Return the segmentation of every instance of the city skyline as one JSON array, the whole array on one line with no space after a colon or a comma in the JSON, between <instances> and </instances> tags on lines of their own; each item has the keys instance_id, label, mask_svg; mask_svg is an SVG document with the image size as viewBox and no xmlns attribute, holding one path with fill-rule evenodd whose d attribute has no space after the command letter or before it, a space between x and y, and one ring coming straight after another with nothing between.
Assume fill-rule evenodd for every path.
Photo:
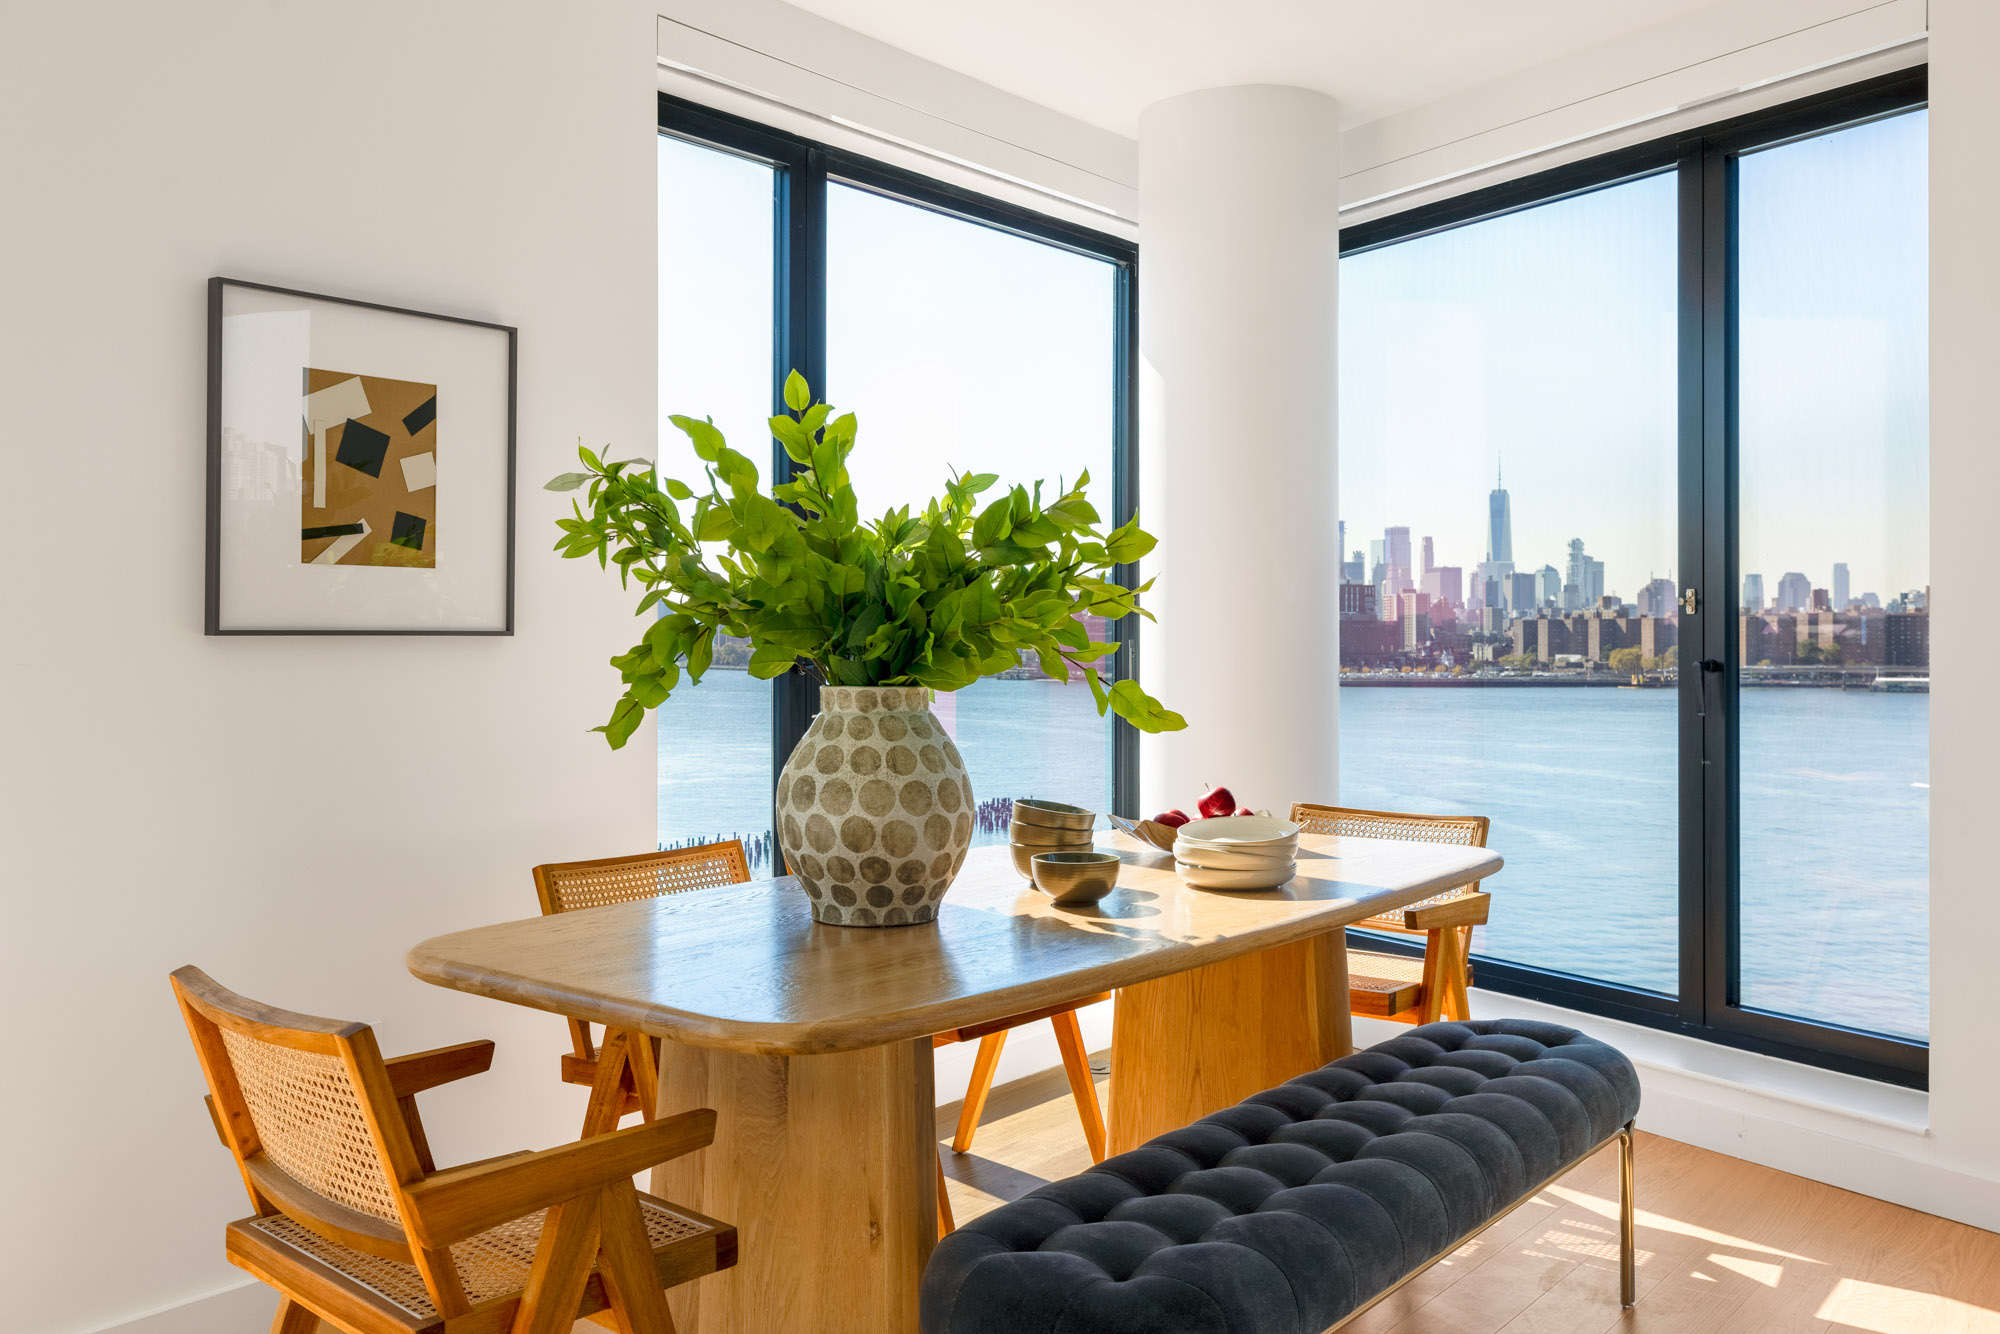
<instances>
[{"instance_id":1,"label":"city skyline","mask_svg":"<svg viewBox=\"0 0 2000 1334\"><path fill-rule=\"evenodd\" d=\"M1352 256L1342 261L1340 506L1350 526L1346 557L1391 523L1436 537L1436 562L1474 570L1484 554L1490 490L1504 461L1514 569L1562 568L1568 540L1580 536L1606 567L1606 588L1631 601L1650 578L1679 577L1677 197L1670 172ZM1767 590L1793 570L1830 589L1834 563L1847 564L1852 591L1883 598L1928 584L1924 112L1744 157L1740 570L1763 573Z\"/></svg>"}]
</instances>

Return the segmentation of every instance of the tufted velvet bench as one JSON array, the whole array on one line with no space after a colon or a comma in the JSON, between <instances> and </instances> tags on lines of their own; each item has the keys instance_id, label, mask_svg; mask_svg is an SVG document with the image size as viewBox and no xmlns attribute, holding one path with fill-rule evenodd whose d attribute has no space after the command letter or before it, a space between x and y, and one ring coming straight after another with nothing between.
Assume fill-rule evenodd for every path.
<instances>
[{"instance_id":1,"label":"tufted velvet bench","mask_svg":"<svg viewBox=\"0 0 2000 1334\"><path fill-rule=\"evenodd\" d=\"M922 1334L1320 1334L1376 1301L1612 1139L1623 1147L1621 1234L1625 1305L1633 1298L1631 1124L1639 1105L1639 1084L1630 1062L1614 1048L1571 1029L1524 1020L1433 1023L1351 1055L990 1212L940 1240L922 1280Z\"/></svg>"}]
</instances>

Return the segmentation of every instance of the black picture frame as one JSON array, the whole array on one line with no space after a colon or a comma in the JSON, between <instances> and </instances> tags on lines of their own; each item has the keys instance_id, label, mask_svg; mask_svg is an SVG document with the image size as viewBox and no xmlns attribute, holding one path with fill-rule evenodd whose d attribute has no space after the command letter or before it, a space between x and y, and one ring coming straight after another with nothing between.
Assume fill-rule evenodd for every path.
<instances>
[{"instance_id":1,"label":"black picture frame","mask_svg":"<svg viewBox=\"0 0 2000 1334\"><path fill-rule=\"evenodd\" d=\"M204 633L210 636L254 635L258 636L375 635L512 636L515 631L515 580L517 507L518 331L516 326L223 276L212 276L207 283L206 485ZM409 626L405 627L244 626L223 624L223 433L225 372L223 326L226 293L232 288L482 329L505 335L505 405L504 512L501 562L502 612L498 627Z\"/></svg>"}]
</instances>

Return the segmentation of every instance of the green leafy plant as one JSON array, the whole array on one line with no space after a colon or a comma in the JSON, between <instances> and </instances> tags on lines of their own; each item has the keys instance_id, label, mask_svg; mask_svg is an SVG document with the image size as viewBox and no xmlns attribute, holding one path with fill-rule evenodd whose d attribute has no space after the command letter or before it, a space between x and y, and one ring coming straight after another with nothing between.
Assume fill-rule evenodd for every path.
<instances>
[{"instance_id":1,"label":"green leafy plant","mask_svg":"<svg viewBox=\"0 0 2000 1334\"><path fill-rule=\"evenodd\" d=\"M813 401L805 380L794 371L784 386L788 413L770 418L771 431L796 466L793 479L763 490L757 465L730 447L712 421L672 416L705 468L704 493L638 459L606 463L586 447L578 451L587 470L554 478L547 490L589 489L554 548L568 559L594 555L646 589L636 611L658 616L632 651L612 658L627 688L601 730L614 749L622 746L648 711L664 703L685 677L697 684L710 666L718 634L749 639L751 675L767 679L797 668L828 684L910 686L951 692L1033 655L1045 675L1066 680L1072 663L1081 669L1102 716L1108 709L1148 732L1178 730L1187 724L1128 679L1105 685L1096 666L1117 644L1091 641L1078 616L1143 614L1136 590L1115 582L1114 567L1137 560L1156 544L1133 520L1107 530L1086 497L1087 471L1045 504L1042 485L1015 487L980 506L976 499L998 482L994 474L955 475L918 515L903 506L864 523L846 465L857 435L856 418Z\"/></svg>"}]
</instances>

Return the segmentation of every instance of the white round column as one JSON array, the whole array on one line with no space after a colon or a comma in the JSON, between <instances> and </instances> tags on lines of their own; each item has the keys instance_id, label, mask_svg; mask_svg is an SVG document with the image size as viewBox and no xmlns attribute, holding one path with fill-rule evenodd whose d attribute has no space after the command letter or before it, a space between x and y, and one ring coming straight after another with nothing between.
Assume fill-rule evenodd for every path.
<instances>
[{"instance_id":1,"label":"white round column","mask_svg":"<svg viewBox=\"0 0 2000 1334\"><path fill-rule=\"evenodd\" d=\"M1142 632L1141 678L1151 693L1188 719L1188 729L1142 739L1141 815L1177 806L1191 813L1206 782L1227 784L1241 803L1282 815L1294 800L1338 800L1337 306L1339 105L1323 94L1289 87L1247 86L1193 92L1152 105L1140 121L1140 172L1141 522L1160 542L1141 569L1159 581L1144 603L1159 618Z\"/></svg>"}]
</instances>

